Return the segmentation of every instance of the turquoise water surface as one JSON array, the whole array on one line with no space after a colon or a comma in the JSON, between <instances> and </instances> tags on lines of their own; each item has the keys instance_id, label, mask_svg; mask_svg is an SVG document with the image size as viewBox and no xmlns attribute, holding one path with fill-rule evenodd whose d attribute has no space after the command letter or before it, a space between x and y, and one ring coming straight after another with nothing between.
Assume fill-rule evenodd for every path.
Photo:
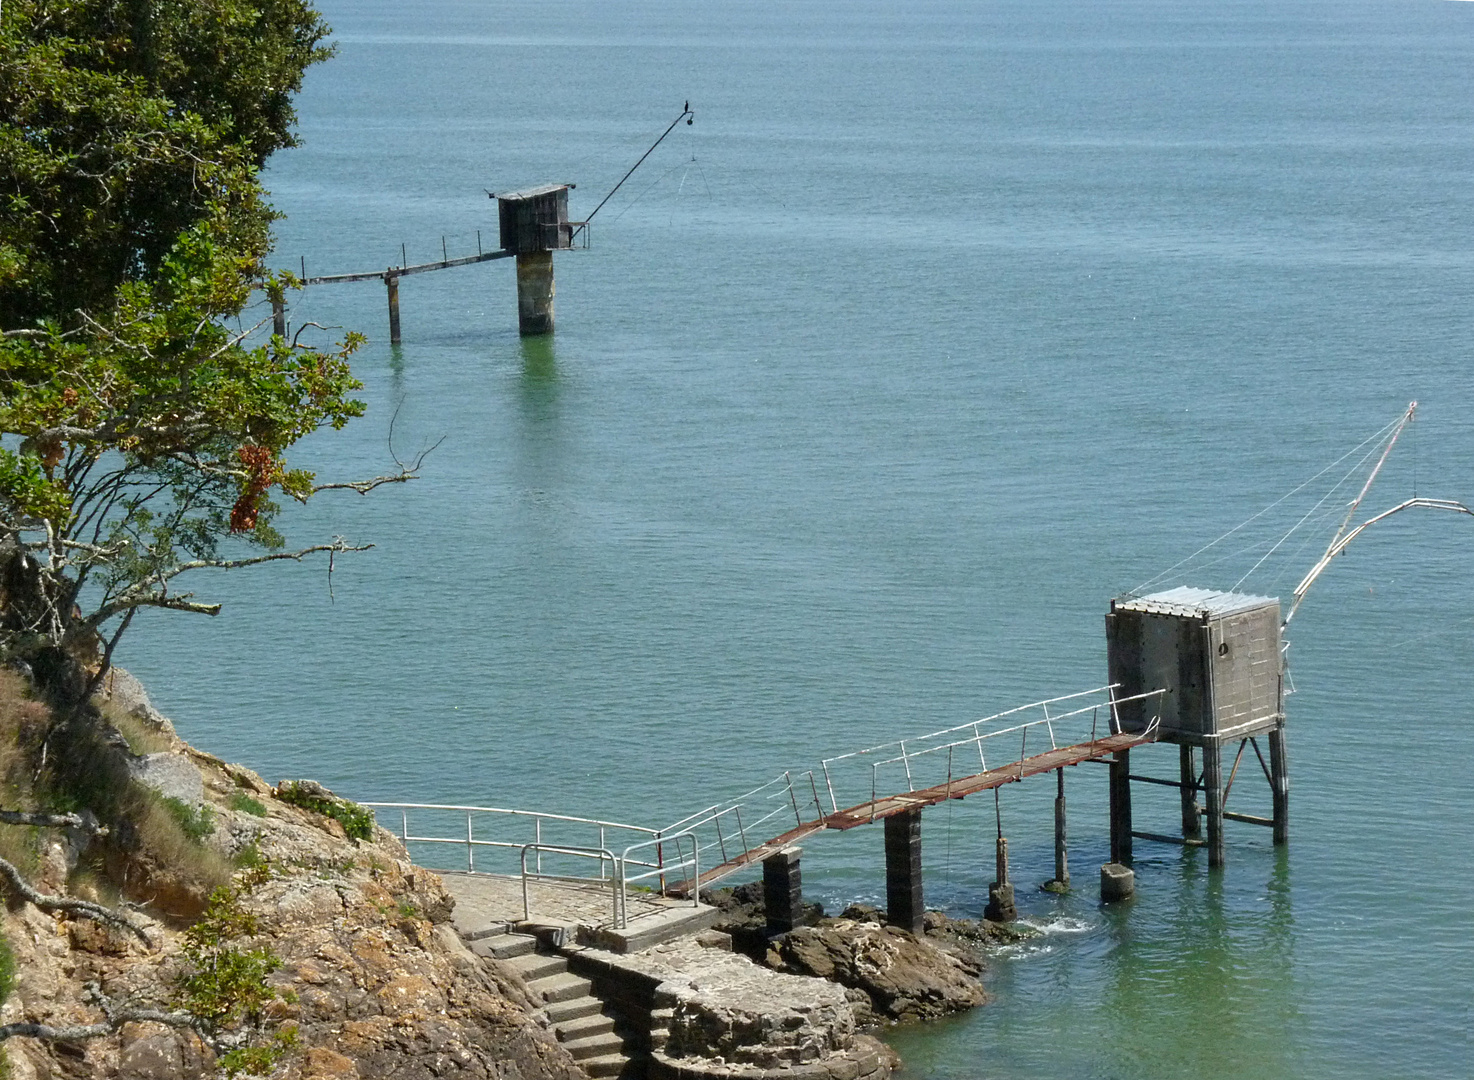
<instances>
[{"instance_id":1,"label":"turquoise water surface","mask_svg":"<svg viewBox=\"0 0 1474 1080\"><path fill-rule=\"evenodd\" d=\"M495 246L495 208L483 191L571 180L574 217L585 216L690 98L695 111L596 218L591 249L557 255L557 335L519 340L511 264L502 261L403 280L404 346L390 349L380 284L311 288L291 316L370 335L356 362L370 414L344 432L311 439L297 459L329 480L379 474L401 459L444 437L413 485L319 500L283 518L294 541L343 536L376 546L335 564L303 563L194 582L227 606L218 620L151 616L132 630L122 655L189 740L276 778L310 775L352 798L526 806L661 825L791 767L1104 682L1103 614L1111 597L1151 578L1284 494L1420 400L1420 414L1367 503L1378 510L1416 493L1474 502L1474 252L1474 4L1451 2L626 3L322 0L340 55L311 73L299 104L304 145L271 161L280 265L325 274L418 262ZM1231 825L1227 869L1209 873L1203 853L1139 843L1135 902L1104 911L1088 885L1106 854L1105 771L1088 765L1069 773L1075 894L1060 900L1027 887L1052 872L1052 783L1012 785L1000 799L1026 917L1042 935L992 962L990 1006L941 1024L893 1033L914 1077L1445 1077L1474 1075L1470 676L1474 653L1474 521L1410 512L1371 531L1326 573L1291 626L1292 845L1275 851L1265 830ZM929 902L977 915L991 874L992 801L969 800L925 813ZM829 905L883 897L879 830L860 829L806 843L805 886ZM1329 485L1276 508L1165 583L1233 587L1265 548L1203 566L1213 554L1279 538ZM1241 587L1285 596L1319 553L1297 533ZM1176 795L1154 788L1137 793L1138 828L1172 830ZM1263 780L1246 774L1234 802L1268 805ZM1175 754L1143 750L1141 766L1170 774Z\"/></svg>"}]
</instances>

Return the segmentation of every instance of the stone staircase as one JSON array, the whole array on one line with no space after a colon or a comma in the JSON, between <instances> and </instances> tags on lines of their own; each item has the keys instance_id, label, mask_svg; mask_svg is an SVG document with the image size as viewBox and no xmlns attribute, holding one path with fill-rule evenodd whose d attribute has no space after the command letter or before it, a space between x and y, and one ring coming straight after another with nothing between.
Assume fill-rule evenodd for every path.
<instances>
[{"instance_id":1,"label":"stone staircase","mask_svg":"<svg viewBox=\"0 0 1474 1080\"><path fill-rule=\"evenodd\" d=\"M569 972L567 959L560 955L552 955L539 951L539 940L533 935L508 932L476 940L470 944L473 953L501 961L519 973L533 998L543 1003L541 1009L556 1037L590 1078L623 1077L632 1075L632 1056L616 1016L594 992L592 982Z\"/></svg>"}]
</instances>

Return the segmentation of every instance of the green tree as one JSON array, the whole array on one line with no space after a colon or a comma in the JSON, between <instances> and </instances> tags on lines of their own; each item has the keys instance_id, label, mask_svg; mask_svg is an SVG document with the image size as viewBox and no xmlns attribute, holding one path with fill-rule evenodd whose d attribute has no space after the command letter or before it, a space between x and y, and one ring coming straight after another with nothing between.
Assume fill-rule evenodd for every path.
<instances>
[{"instance_id":1,"label":"green tree","mask_svg":"<svg viewBox=\"0 0 1474 1080\"><path fill-rule=\"evenodd\" d=\"M322 427L338 428L363 411L347 359L363 339L352 333L328 348L262 335L238 322L256 285L279 291L298 283L263 271L273 216L258 176L269 153L294 143L292 99L308 66L327 57L322 18L301 0L9 0L0 17L0 650L31 662L38 678L59 703L82 703L136 609L147 606L213 614L220 609L177 587L180 574L351 549L341 538L289 552L274 525L280 492L302 501L325 488L368 489L414 476L415 465L363 482L325 485L287 464L286 453L299 439Z\"/></svg>"}]
</instances>

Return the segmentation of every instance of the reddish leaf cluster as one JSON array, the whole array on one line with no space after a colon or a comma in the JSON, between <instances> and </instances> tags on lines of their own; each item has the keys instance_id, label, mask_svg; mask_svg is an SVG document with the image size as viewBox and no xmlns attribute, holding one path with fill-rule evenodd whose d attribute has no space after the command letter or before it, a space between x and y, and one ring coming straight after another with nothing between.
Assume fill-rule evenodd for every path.
<instances>
[{"instance_id":1,"label":"reddish leaf cluster","mask_svg":"<svg viewBox=\"0 0 1474 1080\"><path fill-rule=\"evenodd\" d=\"M231 533L244 533L253 531L256 526L260 499L271 485L280 479L281 467L270 450L265 447L253 444L240 447L236 455L249 474L231 513L230 528Z\"/></svg>"}]
</instances>

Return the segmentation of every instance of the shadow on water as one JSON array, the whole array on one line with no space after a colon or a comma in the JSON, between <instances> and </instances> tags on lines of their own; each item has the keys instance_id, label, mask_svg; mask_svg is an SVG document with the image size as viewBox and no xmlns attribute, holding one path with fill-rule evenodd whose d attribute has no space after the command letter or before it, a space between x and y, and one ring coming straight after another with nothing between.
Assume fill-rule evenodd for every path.
<instances>
[{"instance_id":1,"label":"shadow on water","mask_svg":"<svg viewBox=\"0 0 1474 1080\"><path fill-rule=\"evenodd\" d=\"M390 378L391 385L396 397L402 394L404 389L405 361L404 351L401 345L394 344L390 346L389 362Z\"/></svg>"},{"instance_id":2,"label":"shadow on water","mask_svg":"<svg viewBox=\"0 0 1474 1080\"><path fill-rule=\"evenodd\" d=\"M519 344L522 360L521 395L524 411L529 419L550 417L557 402L560 383L553 335L521 336Z\"/></svg>"},{"instance_id":3,"label":"shadow on water","mask_svg":"<svg viewBox=\"0 0 1474 1080\"><path fill-rule=\"evenodd\" d=\"M1155 896L1103 909L1111 947L1102 1001L1110 1026L1108 1060L1115 1069L1134 1076L1163 1077L1198 1073L1223 1077L1292 1077L1300 1074L1293 1035L1300 1022L1295 1001L1292 918L1287 850L1273 851L1269 880L1257 888L1243 878L1248 866L1209 871L1205 852L1190 852L1154 885ZM1132 909L1145 903L1170 906L1151 919Z\"/></svg>"}]
</instances>

